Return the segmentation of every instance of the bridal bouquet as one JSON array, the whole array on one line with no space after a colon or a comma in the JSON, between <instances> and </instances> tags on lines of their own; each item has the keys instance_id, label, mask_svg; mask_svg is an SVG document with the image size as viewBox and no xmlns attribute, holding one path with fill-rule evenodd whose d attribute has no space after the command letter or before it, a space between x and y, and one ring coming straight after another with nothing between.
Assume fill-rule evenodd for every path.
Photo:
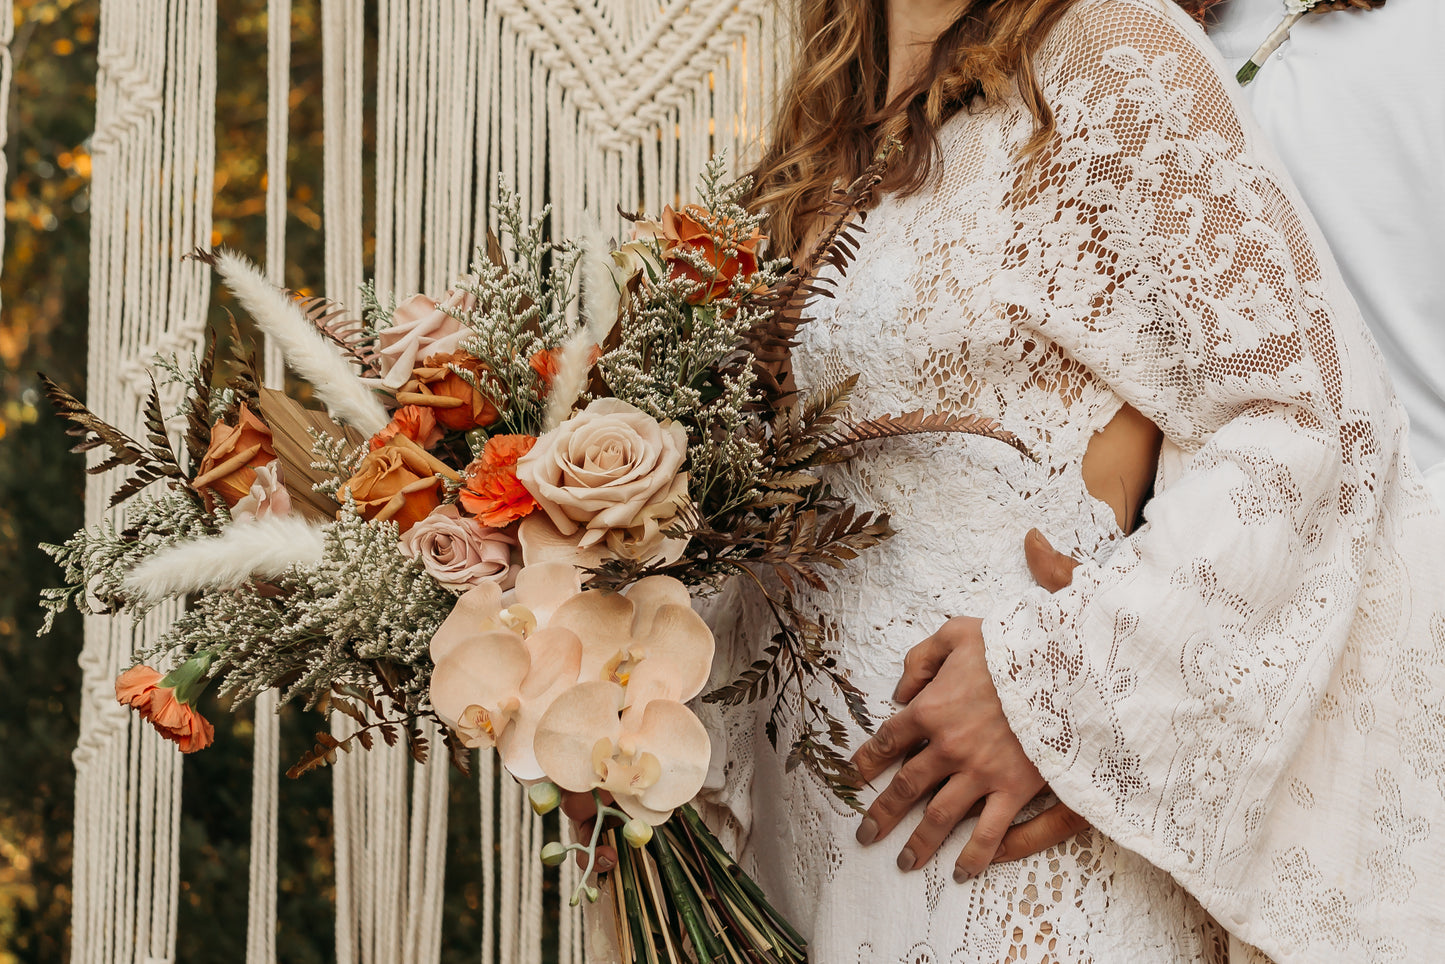
<instances>
[{"instance_id":1,"label":"bridal bouquet","mask_svg":"<svg viewBox=\"0 0 1445 964\"><path fill-rule=\"evenodd\" d=\"M710 739L687 701L772 699L769 736L791 715L799 737L785 751L855 806L860 781L846 758L846 732L816 694L831 687L863 728L871 728L862 699L824 648L824 628L793 605L798 587L826 590L825 574L891 534L887 520L833 496L816 470L851 458L864 442L918 432L969 432L1020 445L988 420L916 412L853 423L842 414L856 376L833 377L804 398L792 389L788 359L818 267L849 263L858 211L880 177L874 170L838 197L821 241L799 265L761 259L759 222L715 163L703 175L700 203L635 223L625 244L553 242L504 195L502 233L445 295L384 302L364 288L360 316L274 288L243 257L201 251L324 410L260 385L251 351L233 334L229 378L218 376L215 344L199 359L158 359L157 374L182 397L170 418L155 387L144 409L145 438L130 438L51 382L47 391L83 450L109 452L90 472L127 471L111 504L127 503L123 522L106 522L47 550L64 569L65 585L45 594L48 609L139 615L165 599L186 599L184 613L117 683L117 696L190 753L213 739L195 699L210 684L237 702L269 689L351 719L349 728L320 732L292 776L333 760L337 752L404 740L418 760L429 752L421 720L437 720L453 762L465 769L472 748L495 749L541 813L556 806L560 790L594 793L600 812L589 840L546 847L549 864L581 851L590 871L603 838L621 845L611 891L625 960L708 961L803 961L804 946L689 807L708 770ZM753 580L777 617L777 633L737 681L705 697L715 640L690 603L729 577ZM572 899L599 899L589 873Z\"/></svg>"}]
</instances>

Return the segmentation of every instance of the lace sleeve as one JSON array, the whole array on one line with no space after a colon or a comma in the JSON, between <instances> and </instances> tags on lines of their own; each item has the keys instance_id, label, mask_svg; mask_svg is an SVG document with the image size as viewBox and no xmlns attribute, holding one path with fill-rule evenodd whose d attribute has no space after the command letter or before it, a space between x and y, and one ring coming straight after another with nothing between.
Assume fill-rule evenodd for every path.
<instances>
[{"instance_id":1,"label":"lace sleeve","mask_svg":"<svg viewBox=\"0 0 1445 964\"><path fill-rule=\"evenodd\" d=\"M1058 137L1014 191L1014 234L995 296L1021 325L1060 346L1161 427L1179 466L1146 508L1146 522L1105 565L1081 565L1070 589L1052 596L1038 591L993 613L984 623L990 667L1012 727L1056 793L1105 833L1177 877L1228 930L1280 960L1415 959L1445 939L1439 914L1425 904L1442 884L1445 783L1445 617L1442 613L1441 522L1404 450L1404 420L1358 314L1294 192L1239 110L1219 64L1192 23L1150 0L1083 0L1057 27L1039 58L1041 82L1058 118Z\"/></svg>"}]
</instances>

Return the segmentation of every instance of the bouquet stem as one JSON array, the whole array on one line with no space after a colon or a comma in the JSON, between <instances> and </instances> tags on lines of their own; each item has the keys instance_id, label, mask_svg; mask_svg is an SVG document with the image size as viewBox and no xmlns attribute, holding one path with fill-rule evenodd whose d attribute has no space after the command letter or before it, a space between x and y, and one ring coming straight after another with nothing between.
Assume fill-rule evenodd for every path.
<instances>
[{"instance_id":1,"label":"bouquet stem","mask_svg":"<svg viewBox=\"0 0 1445 964\"><path fill-rule=\"evenodd\" d=\"M623 960L633 964L802 964L807 961L806 942L764 897L760 887L743 872L705 825L691 806L682 808L642 847L628 847L619 834L611 833L618 852L618 864L613 877L614 909Z\"/></svg>"},{"instance_id":2,"label":"bouquet stem","mask_svg":"<svg viewBox=\"0 0 1445 964\"><path fill-rule=\"evenodd\" d=\"M1304 12L1295 12L1286 16L1283 20L1237 72L1236 77L1241 86L1247 85L1255 78L1262 66L1289 35L1294 24L1304 16Z\"/></svg>"}]
</instances>

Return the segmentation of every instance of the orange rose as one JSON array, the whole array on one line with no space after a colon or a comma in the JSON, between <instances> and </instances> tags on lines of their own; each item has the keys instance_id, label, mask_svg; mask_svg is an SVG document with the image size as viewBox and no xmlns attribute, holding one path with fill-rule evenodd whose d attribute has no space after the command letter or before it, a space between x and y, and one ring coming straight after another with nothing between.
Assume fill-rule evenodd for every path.
<instances>
[{"instance_id":1,"label":"orange rose","mask_svg":"<svg viewBox=\"0 0 1445 964\"><path fill-rule=\"evenodd\" d=\"M436 475L446 467L404 435L397 435L365 457L352 477L342 484L338 497L343 500L349 496L355 503L363 518L373 521L394 521L402 533L441 505L442 483Z\"/></svg>"},{"instance_id":2,"label":"orange rose","mask_svg":"<svg viewBox=\"0 0 1445 964\"><path fill-rule=\"evenodd\" d=\"M431 449L442 439L443 433L437 425L432 409L417 405L408 405L397 410L393 415L392 422L371 438L369 445L371 450L376 450L396 435L400 434L416 442L425 449Z\"/></svg>"},{"instance_id":3,"label":"orange rose","mask_svg":"<svg viewBox=\"0 0 1445 964\"><path fill-rule=\"evenodd\" d=\"M706 303L726 293L736 277L749 277L758 270L757 245L764 239L756 228L748 238L732 240L725 235L720 237L707 230L699 219L707 217L706 210L697 205L688 205L676 212L669 206L664 208L661 227L664 246L664 259L668 262L670 277L689 280L702 286L689 300L693 303ZM711 277L706 277L692 264L677 255L682 248L701 255L712 268ZM725 228L731 225L731 221L724 221Z\"/></svg>"},{"instance_id":4,"label":"orange rose","mask_svg":"<svg viewBox=\"0 0 1445 964\"><path fill-rule=\"evenodd\" d=\"M277 458L270 429L243 404L239 408L237 424L233 426L219 421L213 426L210 445L200 464L199 472L192 485L210 500L210 495L215 494L230 508L247 496L256 480L255 468L270 463Z\"/></svg>"},{"instance_id":5,"label":"orange rose","mask_svg":"<svg viewBox=\"0 0 1445 964\"><path fill-rule=\"evenodd\" d=\"M397 400L404 405L417 405L431 408L436 421L447 429L460 431L489 426L497 420L499 413L487 396L479 392L451 367L452 365L469 373L478 385L487 375L487 370L480 360L467 353L461 351L429 356L412 373L412 377L397 394Z\"/></svg>"},{"instance_id":6,"label":"orange rose","mask_svg":"<svg viewBox=\"0 0 1445 964\"><path fill-rule=\"evenodd\" d=\"M164 677L152 667L139 665L123 673L116 681L116 698L123 705L129 705L154 726L163 737L176 743L182 752L191 753L209 746L214 740L214 727L191 705L205 685L204 675L211 661L209 653L193 658Z\"/></svg>"},{"instance_id":7,"label":"orange rose","mask_svg":"<svg viewBox=\"0 0 1445 964\"><path fill-rule=\"evenodd\" d=\"M516 462L536 445L537 438L523 435L502 435L490 438L485 444L481 458L469 465L466 471L466 483L459 493L460 504L484 525L499 528L527 515L537 506L534 497L517 479Z\"/></svg>"}]
</instances>

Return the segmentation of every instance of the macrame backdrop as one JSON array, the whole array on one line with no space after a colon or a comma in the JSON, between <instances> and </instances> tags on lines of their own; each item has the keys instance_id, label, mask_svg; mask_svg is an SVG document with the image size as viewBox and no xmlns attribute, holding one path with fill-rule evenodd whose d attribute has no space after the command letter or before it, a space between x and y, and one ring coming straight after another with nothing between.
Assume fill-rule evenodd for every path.
<instances>
[{"instance_id":1,"label":"macrame backdrop","mask_svg":"<svg viewBox=\"0 0 1445 964\"><path fill-rule=\"evenodd\" d=\"M552 230L573 237L595 223L620 234L618 208L656 210L686 200L705 161L717 150L745 162L755 151L789 46L770 0L691 5L661 0L322 0L325 292L351 304L365 275L363 209L371 189L376 233L373 273L381 296L444 292L497 221L498 180L516 189L526 215L553 203ZM216 0L110 0L102 5L94 162L89 403L124 429L136 432L150 359L158 352L187 352L202 345L211 287L208 271L180 256L210 241L215 118ZM181 756L114 701L114 679L176 613L163 607L135 626L109 617L89 617L83 654L84 688L77 766L73 959L78 962L148 964L175 960ZM333 771L337 960L343 964L428 964L439 958L446 842L446 763L413 764L400 747L341 756ZM478 771L484 887L482 961L522 964L542 960L544 922L555 914L562 963L584 959L580 916L556 901L574 886L570 862L544 902L541 822L532 817L519 788L484 755ZM262 698L256 712L247 964L285 961L275 942L277 785L282 769L274 698ZM290 0L269 0L266 266L274 282L284 278ZM123 516L105 505L120 480L112 474L89 480L86 499L87 523ZM375 110L374 180L363 177L363 120L368 104ZM266 381L281 385L281 360L266 352ZM366 90L368 57L375 57L374 90Z\"/></svg>"}]
</instances>

